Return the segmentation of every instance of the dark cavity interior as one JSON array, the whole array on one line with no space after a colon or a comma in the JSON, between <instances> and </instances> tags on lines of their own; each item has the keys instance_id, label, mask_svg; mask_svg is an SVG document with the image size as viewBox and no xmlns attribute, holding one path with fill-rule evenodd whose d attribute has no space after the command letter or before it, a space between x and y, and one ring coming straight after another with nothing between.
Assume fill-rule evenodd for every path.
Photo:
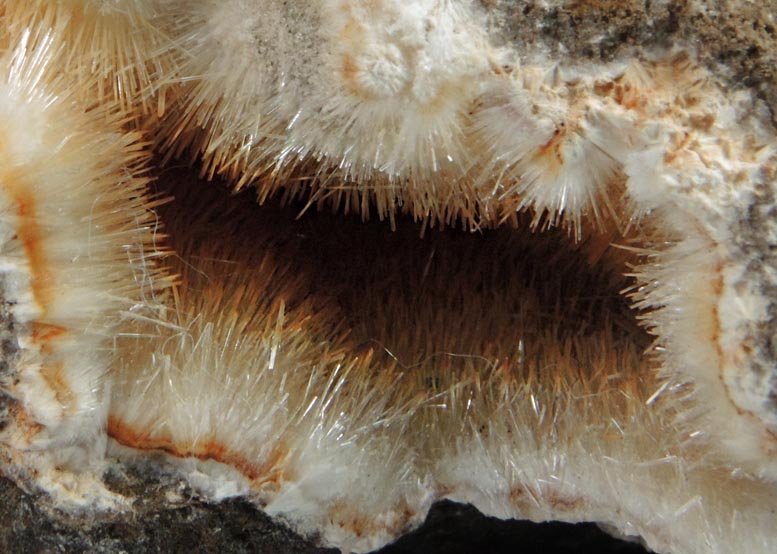
<instances>
[{"instance_id":1,"label":"dark cavity interior","mask_svg":"<svg viewBox=\"0 0 777 554\"><path fill-rule=\"evenodd\" d=\"M231 194L217 184L201 182L188 173L168 172L157 185L160 191L176 198L160 211L178 258L177 272L194 272L203 256L218 258L224 269L223 276L208 275L209 284L222 278L224 287L233 287L241 280L228 280L242 269L255 274L269 269L256 257L269 255L274 265L272 278L285 283L284 299L287 313L306 303L324 307L309 314L323 328L343 329L344 342L340 347L357 357L370 350L372 370L413 370L433 381L465 371L479 371L497 366L509 367L511 372L602 372L618 358L618 371L637 368L650 341L623 292L631 284L625 274L633 261L627 251L610 246L610 238L593 235L576 242L565 230L557 228L536 232L529 229L530 215L520 216L516 227L468 232L457 229L425 229L422 224L398 218L395 231L384 221L362 221L355 217L310 210L301 213L302 205L281 206L272 200L258 206L252 193Z\"/></svg>"}]
</instances>

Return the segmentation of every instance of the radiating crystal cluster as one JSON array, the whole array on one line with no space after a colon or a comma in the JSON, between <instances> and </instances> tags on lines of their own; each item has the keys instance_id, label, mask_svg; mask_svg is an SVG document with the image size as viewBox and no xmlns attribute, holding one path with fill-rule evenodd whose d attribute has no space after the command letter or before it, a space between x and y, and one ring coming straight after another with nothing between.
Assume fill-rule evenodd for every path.
<instances>
[{"instance_id":1,"label":"radiating crystal cluster","mask_svg":"<svg viewBox=\"0 0 777 554\"><path fill-rule=\"evenodd\" d=\"M776 550L777 413L775 132L767 106L749 90L732 88L678 45L621 53L604 62L569 60L522 40L510 24L517 2L453 0L320 0L309 2L229 0L5 0L0 3L0 279L3 363L0 367L0 469L20 484L45 491L57 508L131 512L132 499L110 491L101 480L107 468L142 455L172 466L206 499L245 496L302 533L348 551L366 551L385 544L420 523L434 500L446 498L471 503L484 513L504 518L599 522L660 552L770 552Z\"/></svg>"}]
</instances>

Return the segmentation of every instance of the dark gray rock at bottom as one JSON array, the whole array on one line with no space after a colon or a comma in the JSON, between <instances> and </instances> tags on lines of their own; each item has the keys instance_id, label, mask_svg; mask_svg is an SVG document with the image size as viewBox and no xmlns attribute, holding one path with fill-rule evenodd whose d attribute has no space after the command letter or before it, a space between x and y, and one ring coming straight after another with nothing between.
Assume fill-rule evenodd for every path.
<instances>
[{"instance_id":1,"label":"dark gray rock at bottom","mask_svg":"<svg viewBox=\"0 0 777 554\"><path fill-rule=\"evenodd\" d=\"M317 548L282 525L275 522L247 501L235 499L216 504L206 503L193 497L185 498L177 506L164 502L164 491L166 487L149 483L149 497L138 500L131 512L95 520L92 516L76 517L62 514L50 508L35 494L27 493L5 478L0 478L0 520L5 523L0 529L0 553L8 554L88 553L93 554L198 553L217 553L240 554L246 553L337 554L338 550Z\"/></svg>"},{"instance_id":2,"label":"dark gray rock at bottom","mask_svg":"<svg viewBox=\"0 0 777 554\"><path fill-rule=\"evenodd\" d=\"M171 473L149 478L148 466L119 466L106 476L106 482L111 489L136 499L130 512L118 514L74 516L63 514L50 507L42 495L23 491L10 480L0 477L0 549L1 554L87 553L91 554L202 553L237 554L251 553L296 554L338 554L339 550L316 547L313 541L300 537L280 522L274 521L247 500L233 499L217 503L208 503L198 499L186 485ZM444 501L434 505L423 526L374 554L405 554L438 553L445 554L560 553L643 554L648 552L639 545L610 537L593 524L572 525L557 523L536 524L523 521L504 521L486 517L470 506Z\"/></svg>"}]
</instances>

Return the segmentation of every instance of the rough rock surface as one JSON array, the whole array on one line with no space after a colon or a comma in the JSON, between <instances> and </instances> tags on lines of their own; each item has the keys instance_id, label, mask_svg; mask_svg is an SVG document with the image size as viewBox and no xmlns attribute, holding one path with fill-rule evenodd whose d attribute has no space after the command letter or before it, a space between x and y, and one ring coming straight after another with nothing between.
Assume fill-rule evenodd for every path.
<instances>
[{"instance_id":1,"label":"rough rock surface","mask_svg":"<svg viewBox=\"0 0 777 554\"><path fill-rule=\"evenodd\" d=\"M703 2L691 0L640 0L542 1L516 2L509 0L480 0L493 14L506 42L527 44L528 50L535 48L557 54L568 64L578 60L607 61L626 55L683 45L694 52L700 62L708 67L732 88L751 88L769 107L773 114L777 101L777 52L775 48L775 36L777 32L773 2L769 0L716 0Z\"/></svg>"},{"instance_id":2,"label":"rough rock surface","mask_svg":"<svg viewBox=\"0 0 777 554\"><path fill-rule=\"evenodd\" d=\"M39 554L56 552L78 554L212 553L237 554L261 553L296 554L337 554L339 550L319 548L268 517L250 503L242 500L229 500L217 505L204 503L189 495L185 487L171 483L149 483L135 475L112 476L110 482L118 490L145 487L144 494L138 497L132 516L114 517L101 521L82 521L53 512L37 502L38 498L23 491L6 479L0 478L0 549L5 554ZM504 521L485 517L472 507L445 501L434 505L422 527L380 550L380 554L415 554L428 553L461 554L479 552L493 554L513 552L519 545L523 552L562 553L597 552L604 554L638 554L648 552L639 545L610 537L593 524L574 525L558 523L535 524L521 521Z\"/></svg>"}]
</instances>

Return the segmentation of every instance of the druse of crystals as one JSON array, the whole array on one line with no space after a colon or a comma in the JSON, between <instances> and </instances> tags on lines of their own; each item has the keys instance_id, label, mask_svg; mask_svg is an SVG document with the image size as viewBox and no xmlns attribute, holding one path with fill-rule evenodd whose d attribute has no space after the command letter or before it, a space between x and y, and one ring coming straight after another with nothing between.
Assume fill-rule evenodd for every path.
<instances>
[{"instance_id":1,"label":"druse of crystals","mask_svg":"<svg viewBox=\"0 0 777 554\"><path fill-rule=\"evenodd\" d=\"M156 202L146 193L146 153L139 134L121 129L126 116L112 105L88 106L80 84L57 71L57 61L65 54L57 32L41 28L23 32L3 53L0 111L4 124L0 146L2 275L5 324L2 405L4 455L15 461L22 457L35 467L44 451L65 468L91 463L105 444L104 428L111 382L112 345L121 322L150 300L157 291L170 285L154 263L166 250L157 240Z\"/></svg>"},{"instance_id":2,"label":"druse of crystals","mask_svg":"<svg viewBox=\"0 0 777 554\"><path fill-rule=\"evenodd\" d=\"M552 49L522 41L512 3L457 1L100 1L2 2L0 114L0 280L3 302L0 451L3 472L25 486L44 490L59 509L131 510L132 499L108 490L101 479L108 468L143 455L175 470L208 500L242 495L297 530L349 552L378 548L420 523L435 499L454 499L501 518L599 522L660 552L771 552L777 547L773 512L777 472L777 409L775 405L775 134L767 107L748 90L733 90L680 47L614 53L601 62L567 60Z\"/></svg>"}]
</instances>

